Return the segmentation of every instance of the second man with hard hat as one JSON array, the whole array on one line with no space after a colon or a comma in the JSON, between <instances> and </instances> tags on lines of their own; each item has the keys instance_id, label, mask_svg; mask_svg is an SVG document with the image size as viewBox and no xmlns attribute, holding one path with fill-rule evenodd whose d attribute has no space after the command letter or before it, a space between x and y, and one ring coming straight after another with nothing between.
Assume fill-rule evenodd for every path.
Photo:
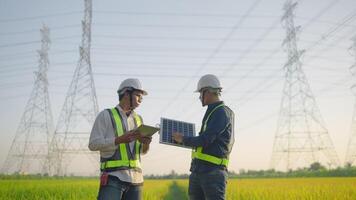
<instances>
[{"instance_id":1,"label":"second man with hard hat","mask_svg":"<svg viewBox=\"0 0 356 200\"><path fill-rule=\"evenodd\" d=\"M125 200L137 200L142 199L142 190L143 178L140 161L140 155L147 152L151 141L151 137L142 137L139 133L134 130L143 123L142 117L134 111L142 102L143 96L148 94L143 88L139 80L130 78L123 81L118 88L119 103L116 107L104 110L100 112L95 121L91 132L89 144L89 149L93 151L100 151L100 168L101 172L100 185L98 197L99 200Z\"/></svg>"},{"instance_id":2,"label":"second man with hard hat","mask_svg":"<svg viewBox=\"0 0 356 200\"><path fill-rule=\"evenodd\" d=\"M191 173L189 180L189 187L188 192L191 200L220 200L225 199L226 184L228 176L227 173L227 168L229 161L229 157L234 141L234 112L220 100L220 97L222 90L219 79L215 75L207 74L199 80L196 92L200 93L200 100L203 106L208 106L202 121L201 129L198 136L194 137L190 137L184 136L180 133L173 133L173 138L176 142L193 147L191 167L190 169Z\"/></svg>"}]
</instances>

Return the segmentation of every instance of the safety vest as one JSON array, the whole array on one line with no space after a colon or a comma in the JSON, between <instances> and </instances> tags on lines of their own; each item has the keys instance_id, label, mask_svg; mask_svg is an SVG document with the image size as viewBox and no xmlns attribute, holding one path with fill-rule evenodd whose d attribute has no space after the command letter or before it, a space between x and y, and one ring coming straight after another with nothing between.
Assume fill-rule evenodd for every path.
<instances>
[{"instance_id":1,"label":"safety vest","mask_svg":"<svg viewBox=\"0 0 356 200\"><path fill-rule=\"evenodd\" d=\"M205 161L213 164L226 166L227 168L229 160L225 158L221 158L207 154L203 153L203 149L202 147L198 147L195 149L193 149L192 154L192 159L197 159ZM223 107L224 107L224 104L219 104L221 105L216 106L208 115L206 119L203 124L202 132L203 134L207 127L207 122L208 122L211 116L218 108Z\"/></svg>"},{"instance_id":2,"label":"safety vest","mask_svg":"<svg viewBox=\"0 0 356 200\"><path fill-rule=\"evenodd\" d=\"M101 171L112 171L125 168L141 168L140 163L140 142L136 139L133 153L130 149L129 143L123 143L119 144L113 156L109 158L101 158L101 163L100 167ZM126 132L122 123L122 119L117 108L108 109L117 138L122 135ZM141 126L142 122L141 118L135 112L134 117L136 127Z\"/></svg>"}]
</instances>

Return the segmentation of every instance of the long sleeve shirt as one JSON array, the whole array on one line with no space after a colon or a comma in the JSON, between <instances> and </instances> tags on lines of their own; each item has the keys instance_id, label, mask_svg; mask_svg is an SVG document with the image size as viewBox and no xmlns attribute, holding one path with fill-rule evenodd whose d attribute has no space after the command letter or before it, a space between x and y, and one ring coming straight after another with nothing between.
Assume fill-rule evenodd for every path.
<instances>
[{"instance_id":1,"label":"long sleeve shirt","mask_svg":"<svg viewBox=\"0 0 356 200\"><path fill-rule=\"evenodd\" d=\"M203 130L204 124L210 112L216 107L224 102L217 102L209 105L205 114L202 121L202 127L199 133L199 136L193 137L183 137L183 143L188 146L195 147L203 147L203 153L211 155L216 157L223 158L228 158L232 148L234 141L234 114L232 110L226 106L221 107L216 109L211 115L207 123L205 131ZM216 169L226 169L226 167L222 165L217 165L201 160L197 159L193 159L191 165L190 171L194 172L201 173L207 172Z\"/></svg>"},{"instance_id":2,"label":"long sleeve shirt","mask_svg":"<svg viewBox=\"0 0 356 200\"><path fill-rule=\"evenodd\" d=\"M112 157L119 145L115 145L115 136L116 138L114 127L113 127L109 111L104 110L100 112L95 121L92 129L89 141L89 146L88 146L91 151L100 151L100 156L104 158ZM114 176L118 177L121 181L130 183L135 184L143 184L143 176L141 170L131 169L125 169L123 170L119 170L108 172L108 174ZM122 118L123 125L127 131L135 129L136 127L134 120L134 112L131 112L128 117L126 114L118 104L116 107L119 111ZM129 144L131 151L133 151L135 140Z\"/></svg>"}]
</instances>

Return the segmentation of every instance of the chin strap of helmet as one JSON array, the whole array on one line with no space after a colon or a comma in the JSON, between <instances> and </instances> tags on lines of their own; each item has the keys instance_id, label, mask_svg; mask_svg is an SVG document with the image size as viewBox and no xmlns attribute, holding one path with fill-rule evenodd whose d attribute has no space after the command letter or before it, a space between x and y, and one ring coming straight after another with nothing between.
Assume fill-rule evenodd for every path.
<instances>
[{"instance_id":1,"label":"chin strap of helmet","mask_svg":"<svg viewBox=\"0 0 356 200\"><path fill-rule=\"evenodd\" d=\"M131 89L127 91L129 95L130 106L130 110L133 111L134 109L132 99L133 101L133 95L134 89Z\"/></svg>"},{"instance_id":2,"label":"chin strap of helmet","mask_svg":"<svg viewBox=\"0 0 356 200\"><path fill-rule=\"evenodd\" d=\"M203 108L205 106L204 102L205 94L207 90L203 90L202 93L201 97L201 101Z\"/></svg>"}]
</instances>

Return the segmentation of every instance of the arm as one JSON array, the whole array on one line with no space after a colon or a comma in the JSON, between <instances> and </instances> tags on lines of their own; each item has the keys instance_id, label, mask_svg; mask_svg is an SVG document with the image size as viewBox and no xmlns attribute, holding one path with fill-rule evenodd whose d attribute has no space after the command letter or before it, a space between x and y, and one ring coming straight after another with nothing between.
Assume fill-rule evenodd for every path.
<instances>
[{"instance_id":1,"label":"arm","mask_svg":"<svg viewBox=\"0 0 356 200\"><path fill-rule=\"evenodd\" d=\"M123 143L129 143L139 138L140 137L140 133L134 130L133 131L129 131L120 136L116 137L114 143L115 141L115 145L117 145Z\"/></svg>"},{"instance_id":2,"label":"arm","mask_svg":"<svg viewBox=\"0 0 356 200\"><path fill-rule=\"evenodd\" d=\"M151 144L144 144L143 142L142 147L142 154L146 154L148 152L150 145Z\"/></svg>"},{"instance_id":3,"label":"arm","mask_svg":"<svg viewBox=\"0 0 356 200\"><path fill-rule=\"evenodd\" d=\"M153 137L140 137L139 140L142 146L141 151L142 154L146 154L148 152L152 138Z\"/></svg>"},{"instance_id":4,"label":"arm","mask_svg":"<svg viewBox=\"0 0 356 200\"><path fill-rule=\"evenodd\" d=\"M140 153L145 154L149 151L150 144L152 139L152 137L144 136L139 135L141 136L138 139L141 144ZM139 115L140 119L141 119L141 123L143 124L143 120L142 116Z\"/></svg>"},{"instance_id":5,"label":"arm","mask_svg":"<svg viewBox=\"0 0 356 200\"><path fill-rule=\"evenodd\" d=\"M96 119L92 128L89 141L89 145L88 146L91 151L111 151L115 150L116 146L115 145L115 136L110 119L110 115L107 110L103 110L105 111L100 112Z\"/></svg>"},{"instance_id":6,"label":"arm","mask_svg":"<svg viewBox=\"0 0 356 200\"><path fill-rule=\"evenodd\" d=\"M226 128L228 125L228 120L224 109L217 109L211 116L209 121L208 121L206 129L203 133L198 136L194 137L190 137L184 136L182 141L184 145L190 146L193 147L197 147L201 146L203 147L207 146L212 143L213 143L217 136L223 132Z\"/></svg>"}]
</instances>

